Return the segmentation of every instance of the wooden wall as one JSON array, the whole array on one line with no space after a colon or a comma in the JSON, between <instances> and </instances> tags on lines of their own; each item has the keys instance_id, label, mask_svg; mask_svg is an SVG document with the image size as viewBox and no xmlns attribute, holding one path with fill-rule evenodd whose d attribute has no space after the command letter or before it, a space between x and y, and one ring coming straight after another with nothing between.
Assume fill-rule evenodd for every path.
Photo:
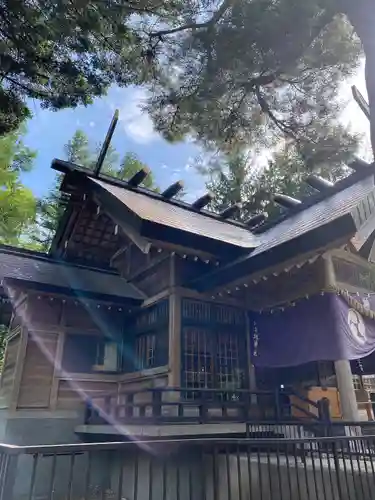
<instances>
[{"instance_id":1,"label":"wooden wall","mask_svg":"<svg viewBox=\"0 0 375 500\"><path fill-rule=\"evenodd\" d=\"M57 345L58 341L58 333L39 332L34 334L28 333L27 343L19 389L17 407L20 408L49 408L54 371Z\"/></svg>"},{"instance_id":2,"label":"wooden wall","mask_svg":"<svg viewBox=\"0 0 375 500\"><path fill-rule=\"evenodd\" d=\"M1 378L0 397L0 408L6 408L10 406L12 397L14 382L14 377L16 368L16 364L21 342L21 328L17 332L13 332L13 335L9 339L7 343L4 360L3 370Z\"/></svg>"},{"instance_id":3,"label":"wooden wall","mask_svg":"<svg viewBox=\"0 0 375 500\"><path fill-rule=\"evenodd\" d=\"M56 406L56 410L75 410L81 408L84 404L85 400L103 393L117 393L118 388L117 375L110 375L106 377L99 374L95 377L89 378L83 374L74 374L75 375L66 378L62 377L58 379L58 384Z\"/></svg>"},{"instance_id":4,"label":"wooden wall","mask_svg":"<svg viewBox=\"0 0 375 500\"><path fill-rule=\"evenodd\" d=\"M64 347L67 346L66 339L72 334L85 336L89 339L95 336L102 336L104 328L106 334L122 336L129 311L114 305L91 303L82 304L77 300L56 295L52 296L30 292L25 302L26 306L23 312L23 327L19 317L15 317L13 322L14 332L8 343L0 393L0 407L10 407L14 410L34 409L56 411L68 411L81 409L86 399L105 393L118 394L119 391L134 390L167 385L168 367L164 367L161 374L158 370L149 369L132 374L106 373L72 373L73 366L68 368L63 364ZM163 315L168 323L168 307ZM147 310L154 308L150 306Z\"/></svg>"}]
</instances>

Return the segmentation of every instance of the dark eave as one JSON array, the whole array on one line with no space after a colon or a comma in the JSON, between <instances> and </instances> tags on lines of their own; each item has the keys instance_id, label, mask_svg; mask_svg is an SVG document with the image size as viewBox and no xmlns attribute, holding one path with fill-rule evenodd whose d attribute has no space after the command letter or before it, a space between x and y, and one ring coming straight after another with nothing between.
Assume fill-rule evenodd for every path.
<instances>
[{"instance_id":1,"label":"dark eave","mask_svg":"<svg viewBox=\"0 0 375 500\"><path fill-rule=\"evenodd\" d=\"M303 254L326 247L331 241L340 241L344 242L349 235L355 232L355 225L350 215L346 215L322 227L319 227L310 232L308 237L304 234L286 242L279 246L273 247L269 251L252 256L242 257L232 263L190 283L189 287L201 292L208 291L235 281L241 278L263 270L289 260L298 255Z\"/></svg>"},{"instance_id":2,"label":"dark eave","mask_svg":"<svg viewBox=\"0 0 375 500\"><path fill-rule=\"evenodd\" d=\"M0 281L5 289L11 285L16 285L26 289L31 289L54 293L59 293L71 296L88 298L125 304L141 304L145 297L133 285L128 283L116 273L105 272L99 269L76 265L53 259L43 253L26 251L16 248L4 246L0 246Z\"/></svg>"},{"instance_id":3,"label":"dark eave","mask_svg":"<svg viewBox=\"0 0 375 500\"><path fill-rule=\"evenodd\" d=\"M375 216L374 189L374 168L358 177L357 172L341 183L342 190L336 191L329 196L314 204L310 203L302 210L298 208L290 217L286 217L277 224L270 227L261 235L263 242L246 256L238 259L234 262L219 269L201 279L196 280L191 286L201 292L223 286L240 278L284 262L289 259L301 254L328 247L340 241L346 242L355 235L367 222L371 218ZM364 204L368 207L366 216L363 209ZM358 216L362 212L362 217Z\"/></svg>"},{"instance_id":4,"label":"dark eave","mask_svg":"<svg viewBox=\"0 0 375 500\"><path fill-rule=\"evenodd\" d=\"M219 215L206 211L195 209L189 204L176 200L165 199L159 194L137 187L129 186L126 182L114 180L103 176L97 179L87 174L86 170L77 168L68 163L55 160L53 167L67 172L64 182L65 187L75 196L85 193L97 203L110 218L126 232L126 225L140 236L146 239L163 241L191 248L224 257L235 258L252 248L256 247L259 238L253 235L246 225L229 220L224 220ZM60 229L60 234L67 235L67 229ZM60 236L55 245L62 241Z\"/></svg>"}]
</instances>

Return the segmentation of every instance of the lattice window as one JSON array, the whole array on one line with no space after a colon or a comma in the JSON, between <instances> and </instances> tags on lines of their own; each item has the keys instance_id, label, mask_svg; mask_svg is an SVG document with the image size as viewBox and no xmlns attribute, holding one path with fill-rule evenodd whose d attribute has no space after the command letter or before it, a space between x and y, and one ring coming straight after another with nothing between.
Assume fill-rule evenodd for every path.
<instances>
[{"instance_id":1,"label":"lattice window","mask_svg":"<svg viewBox=\"0 0 375 500\"><path fill-rule=\"evenodd\" d=\"M217 364L217 371L216 375L217 381L217 385L219 388L228 389L228 388L237 389L241 386L241 378L240 361L238 341L238 336L236 335L226 333L218 334L217 350L216 354Z\"/></svg>"},{"instance_id":2,"label":"lattice window","mask_svg":"<svg viewBox=\"0 0 375 500\"><path fill-rule=\"evenodd\" d=\"M220 305L189 299L183 299L182 306L182 315L184 319L197 324L205 324L210 323L210 324L233 325L244 325L245 319L245 315L243 310L237 308L224 305Z\"/></svg>"},{"instance_id":3,"label":"lattice window","mask_svg":"<svg viewBox=\"0 0 375 500\"><path fill-rule=\"evenodd\" d=\"M354 377L353 375L353 386L355 390L361 390L362 388L362 386L361 381L359 376L355 375Z\"/></svg>"},{"instance_id":4,"label":"lattice window","mask_svg":"<svg viewBox=\"0 0 375 500\"><path fill-rule=\"evenodd\" d=\"M184 299L182 305L182 313L184 318L194 320L200 322L209 322L211 318L211 305L208 303L201 302L193 300Z\"/></svg>"},{"instance_id":5,"label":"lattice window","mask_svg":"<svg viewBox=\"0 0 375 500\"><path fill-rule=\"evenodd\" d=\"M185 327L183 333L183 383L185 388L234 390L242 387L243 371L240 361L239 334L237 333L217 332L200 327ZM199 391L196 393L187 393L187 397L195 398L199 396ZM230 393L224 392L220 396L226 399L233 397Z\"/></svg>"},{"instance_id":6,"label":"lattice window","mask_svg":"<svg viewBox=\"0 0 375 500\"><path fill-rule=\"evenodd\" d=\"M137 363L138 369L142 369L153 368L156 364L156 333L146 334L138 336L136 340L136 351Z\"/></svg>"},{"instance_id":7,"label":"lattice window","mask_svg":"<svg viewBox=\"0 0 375 500\"><path fill-rule=\"evenodd\" d=\"M366 390L373 393L375 392L375 376L373 375L369 375L367 376L365 375L362 377L363 381L363 385Z\"/></svg>"},{"instance_id":8,"label":"lattice window","mask_svg":"<svg viewBox=\"0 0 375 500\"><path fill-rule=\"evenodd\" d=\"M214 377L213 370L213 344L208 331L201 328L185 328L184 333L184 379L184 386L188 388L213 388Z\"/></svg>"}]
</instances>

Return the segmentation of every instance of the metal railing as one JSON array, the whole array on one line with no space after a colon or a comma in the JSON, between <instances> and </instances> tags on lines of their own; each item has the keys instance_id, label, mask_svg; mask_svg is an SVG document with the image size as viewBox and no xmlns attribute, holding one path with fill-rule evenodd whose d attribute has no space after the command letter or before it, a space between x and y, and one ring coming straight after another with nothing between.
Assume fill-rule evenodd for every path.
<instances>
[{"instance_id":1,"label":"metal railing","mask_svg":"<svg viewBox=\"0 0 375 500\"><path fill-rule=\"evenodd\" d=\"M188 500L365 500L373 498L375 483L375 436L367 437L352 437L305 439L189 439L130 442L21 447L0 445L0 500Z\"/></svg>"},{"instance_id":2,"label":"metal railing","mask_svg":"<svg viewBox=\"0 0 375 500\"><path fill-rule=\"evenodd\" d=\"M293 416L293 410L297 410L299 415L310 420L319 420L329 413L329 409L320 402L314 402L293 391L240 390L194 389L162 387L117 393L105 393L91 398L87 403L85 415L85 424L102 424L115 422L116 424L173 423L202 423L264 421L296 420ZM294 396L293 401L289 396Z\"/></svg>"}]
</instances>

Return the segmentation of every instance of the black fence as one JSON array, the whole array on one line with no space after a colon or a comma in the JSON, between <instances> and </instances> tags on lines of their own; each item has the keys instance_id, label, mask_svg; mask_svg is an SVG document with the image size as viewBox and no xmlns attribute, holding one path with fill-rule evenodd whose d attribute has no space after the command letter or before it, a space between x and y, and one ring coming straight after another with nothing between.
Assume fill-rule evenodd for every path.
<instances>
[{"instance_id":1,"label":"black fence","mask_svg":"<svg viewBox=\"0 0 375 500\"><path fill-rule=\"evenodd\" d=\"M52 446L15 447L2 445L0 449L0 500L222 500L363 500L373 498L375 489L375 436L348 436L339 438L299 439L206 439L166 440L118 443L82 444Z\"/></svg>"}]
</instances>

